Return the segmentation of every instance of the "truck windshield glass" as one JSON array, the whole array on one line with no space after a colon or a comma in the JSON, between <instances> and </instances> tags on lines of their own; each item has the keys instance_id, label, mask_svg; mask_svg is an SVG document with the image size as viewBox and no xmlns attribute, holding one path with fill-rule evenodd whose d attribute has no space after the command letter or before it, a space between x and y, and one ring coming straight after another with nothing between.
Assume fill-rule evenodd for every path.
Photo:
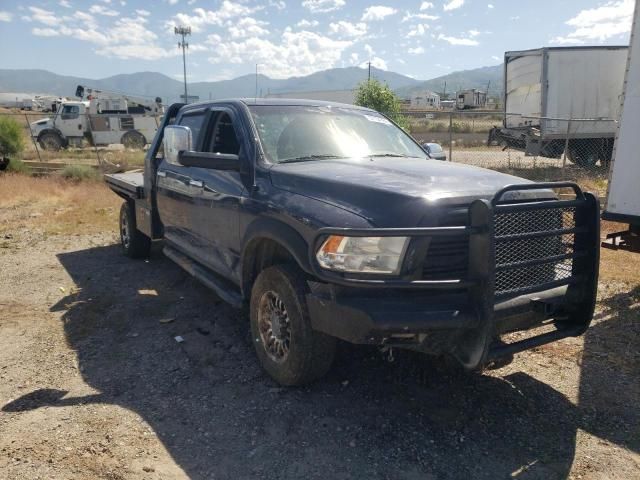
<instances>
[{"instance_id":1,"label":"truck windshield glass","mask_svg":"<svg viewBox=\"0 0 640 480\"><path fill-rule=\"evenodd\" d=\"M401 129L393 124L382 115L372 112L340 107L274 106L249 106L268 161L275 163L295 161L308 161L332 158L358 158L375 156L398 157L413 157L426 158L425 152Z\"/></svg>"}]
</instances>

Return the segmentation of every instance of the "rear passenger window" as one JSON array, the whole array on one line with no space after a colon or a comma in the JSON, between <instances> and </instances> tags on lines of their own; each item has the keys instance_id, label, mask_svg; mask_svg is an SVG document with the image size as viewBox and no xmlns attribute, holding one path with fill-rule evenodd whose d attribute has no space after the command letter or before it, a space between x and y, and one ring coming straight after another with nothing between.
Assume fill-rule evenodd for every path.
<instances>
[{"instance_id":1,"label":"rear passenger window","mask_svg":"<svg viewBox=\"0 0 640 480\"><path fill-rule=\"evenodd\" d=\"M205 116L205 112L200 112L192 114L187 114L182 117L178 125L189 127L191 129L192 135L193 149L197 151L198 145L198 140L199 136Z\"/></svg>"}]
</instances>

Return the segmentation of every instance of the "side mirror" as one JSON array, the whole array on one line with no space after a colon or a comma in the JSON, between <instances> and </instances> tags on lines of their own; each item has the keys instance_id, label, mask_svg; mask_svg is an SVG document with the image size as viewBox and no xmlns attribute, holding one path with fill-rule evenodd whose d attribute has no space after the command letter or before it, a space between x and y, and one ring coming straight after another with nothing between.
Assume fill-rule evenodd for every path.
<instances>
[{"instance_id":1,"label":"side mirror","mask_svg":"<svg viewBox=\"0 0 640 480\"><path fill-rule=\"evenodd\" d=\"M422 149L428 154L430 153L430 149L428 145L426 143L422 145Z\"/></svg>"},{"instance_id":2,"label":"side mirror","mask_svg":"<svg viewBox=\"0 0 640 480\"><path fill-rule=\"evenodd\" d=\"M182 126L173 125L165 127L164 132L164 152L166 160L170 163L175 164L181 163L179 154L181 152L190 151L193 149L192 142L192 133L190 127Z\"/></svg>"}]
</instances>

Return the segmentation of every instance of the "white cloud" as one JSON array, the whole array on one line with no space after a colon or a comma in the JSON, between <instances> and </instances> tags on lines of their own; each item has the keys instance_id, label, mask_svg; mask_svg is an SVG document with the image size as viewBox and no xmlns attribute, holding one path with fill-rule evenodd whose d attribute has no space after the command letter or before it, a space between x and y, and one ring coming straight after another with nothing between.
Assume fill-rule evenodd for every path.
<instances>
[{"instance_id":1,"label":"white cloud","mask_svg":"<svg viewBox=\"0 0 640 480\"><path fill-rule=\"evenodd\" d=\"M381 20L388 16L393 15L398 11L392 7L384 6L371 6L366 8L362 16L361 21L374 21Z\"/></svg>"},{"instance_id":2,"label":"white cloud","mask_svg":"<svg viewBox=\"0 0 640 480\"><path fill-rule=\"evenodd\" d=\"M464 2L464 0L450 0L450 1L443 5L443 10L446 11L457 9L463 6Z\"/></svg>"},{"instance_id":3,"label":"white cloud","mask_svg":"<svg viewBox=\"0 0 640 480\"><path fill-rule=\"evenodd\" d=\"M444 41L452 45L461 46L475 46L479 45L479 42L473 39L467 38L460 38L449 36L440 33L436 39Z\"/></svg>"},{"instance_id":4,"label":"white cloud","mask_svg":"<svg viewBox=\"0 0 640 480\"><path fill-rule=\"evenodd\" d=\"M388 66L386 62L386 61L379 57L375 56L370 59L371 65L371 66L381 70L388 70ZM368 68L368 62L364 62L360 64L361 69L362 68Z\"/></svg>"},{"instance_id":5,"label":"white cloud","mask_svg":"<svg viewBox=\"0 0 640 480\"><path fill-rule=\"evenodd\" d=\"M261 72L272 77L279 78L307 75L315 71L331 68L340 60L343 51L353 44L349 41L336 40L308 31L294 32L286 28L280 39L275 43L267 39L256 37L252 37L239 41L223 41L216 43L215 56L208 59L211 63L218 64L230 63L235 64L259 64ZM214 40L210 34L209 41Z\"/></svg>"},{"instance_id":6,"label":"white cloud","mask_svg":"<svg viewBox=\"0 0 640 480\"><path fill-rule=\"evenodd\" d=\"M100 5L93 5L91 9L98 17L83 11L76 11L71 15L54 16L52 12L36 7L30 7L31 16L29 20L44 24L48 28L32 28L32 34L38 36L52 37L57 36L65 36L96 45L95 53L99 55L127 59L139 59L152 60L179 55L178 48L164 48L158 44L158 35L146 27L147 20L143 14L133 17L120 17L116 18L112 15L105 15L102 10ZM194 44L193 50L197 51L206 47ZM104 24L98 23L97 18L101 18Z\"/></svg>"},{"instance_id":7,"label":"white cloud","mask_svg":"<svg viewBox=\"0 0 640 480\"><path fill-rule=\"evenodd\" d=\"M57 30L50 28L39 28L37 27L32 29L32 34L36 35L37 36L50 37L55 36L59 36L60 34Z\"/></svg>"},{"instance_id":8,"label":"white cloud","mask_svg":"<svg viewBox=\"0 0 640 480\"><path fill-rule=\"evenodd\" d=\"M168 3L171 5L175 5L177 4L179 0L168 0Z\"/></svg>"},{"instance_id":9,"label":"white cloud","mask_svg":"<svg viewBox=\"0 0 640 480\"><path fill-rule=\"evenodd\" d=\"M425 51L423 47L419 46L420 47L413 48L409 48L408 51L409 54L414 55L423 54Z\"/></svg>"},{"instance_id":10,"label":"white cloud","mask_svg":"<svg viewBox=\"0 0 640 480\"><path fill-rule=\"evenodd\" d=\"M224 0L218 10L206 10L202 8L195 8L192 15L185 13L179 13L170 21L166 24L172 29L176 25L187 25L191 26L193 32L200 32L205 25L211 25L222 26L227 21L235 18L247 16L262 8L263 7L250 7L228 0Z\"/></svg>"},{"instance_id":11,"label":"white cloud","mask_svg":"<svg viewBox=\"0 0 640 480\"><path fill-rule=\"evenodd\" d=\"M424 36L427 31L430 27L426 24L419 24L414 27L410 29L406 36L407 38L412 37L420 36Z\"/></svg>"},{"instance_id":12,"label":"white cloud","mask_svg":"<svg viewBox=\"0 0 640 480\"><path fill-rule=\"evenodd\" d=\"M10 12L2 11L0 11L0 21L6 22L10 22L12 20L13 16Z\"/></svg>"},{"instance_id":13,"label":"white cloud","mask_svg":"<svg viewBox=\"0 0 640 480\"><path fill-rule=\"evenodd\" d=\"M263 27L269 24L266 22L257 20L251 17L244 17L230 26L228 30L232 38L244 38L254 36L256 37L270 34L269 31Z\"/></svg>"},{"instance_id":14,"label":"white cloud","mask_svg":"<svg viewBox=\"0 0 640 480\"><path fill-rule=\"evenodd\" d=\"M146 10L142 9L136 9L135 12L137 15L145 17L150 15L150 12Z\"/></svg>"},{"instance_id":15,"label":"white cloud","mask_svg":"<svg viewBox=\"0 0 640 480\"><path fill-rule=\"evenodd\" d=\"M329 24L329 28L330 32L338 35L344 37L359 37L365 35L367 31L367 27L366 23L361 22L357 23L352 23L345 21L337 21L339 22Z\"/></svg>"},{"instance_id":16,"label":"white cloud","mask_svg":"<svg viewBox=\"0 0 640 480\"><path fill-rule=\"evenodd\" d=\"M434 7L434 4L432 2L424 1L423 1L420 6L419 10L422 11L429 9Z\"/></svg>"},{"instance_id":17,"label":"white cloud","mask_svg":"<svg viewBox=\"0 0 640 480\"><path fill-rule=\"evenodd\" d=\"M487 7L489 9L493 9L494 7L494 5L492 4L488 4Z\"/></svg>"},{"instance_id":18,"label":"white cloud","mask_svg":"<svg viewBox=\"0 0 640 480\"><path fill-rule=\"evenodd\" d=\"M72 7L69 1L67 0L61 0L57 3L61 6L65 8L70 8Z\"/></svg>"},{"instance_id":19,"label":"white cloud","mask_svg":"<svg viewBox=\"0 0 640 480\"><path fill-rule=\"evenodd\" d=\"M309 27L315 27L319 25L319 22L316 20L311 20L311 21L304 19L303 19L298 22L297 22L296 26L304 28Z\"/></svg>"},{"instance_id":20,"label":"white cloud","mask_svg":"<svg viewBox=\"0 0 640 480\"><path fill-rule=\"evenodd\" d=\"M89 12L94 14L108 16L118 16L119 12L115 10L104 7L100 5L93 5L89 8Z\"/></svg>"},{"instance_id":21,"label":"white cloud","mask_svg":"<svg viewBox=\"0 0 640 480\"><path fill-rule=\"evenodd\" d=\"M613 37L624 34L630 31L634 5L634 0L620 0L618 1L611 1L602 6L595 8L582 10L574 17L565 22L568 25L573 28L573 31L564 36L558 36L551 39L549 43L560 44L580 44L597 41L602 42Z\"/></svg>"},{"instance_id":22,"label":"white cloud","mask_svg":"<svg viewBox=\"0 0 640 480\"><path fill-rule=\"evenodd\" d=\"M276 8L278 10L282 10L286 8L286 3L282 0L270 0L269 2L269 6L272 7Z\"/></svg>"},{"instance_id":23,"label":"white cloud","mask_svg":"<svg viewBox=\"0 0 640 480\"><path fill-rule=\"evenodd\" d=\"M429 21L433 20L437 20L441 17L435 15L423 14L413 14L409 12L408 11L402 19L402 23L413 19L427 20Z\"/></svg>"},{"instance_id":24,"label":"white cloud","mask_svg":"<svg viewBox=\"0 0 640 480\"><path fill-rule=\"evenodd\" d=\"M324 13L332 11L337 10L345 6L346 3L345 0L304 0L301 5L306 8L313 13Z\"/></svg>"},{"instance_id":25,"label":"white cloud","mask_svg":"<svg viewBox=\"0 0 640 480\"><path fill-rule=\"evenodd\" d=\"M472 37L478 36L481 32L477 31L479 30L472 30L474 29L470 30L469 29L468 34L471 38Z\"/></svg>"},{"instance_id":26,"label":"white cloud","mask_svg":"<svg viewBox=\"0 0 640 480\"><path fill-rule=\"evenodd\" d=\"M58 19L52 11L50 11L36 7L31 6L29 9L31 13L30 19L37 22L47 25L53 26L58 23Z\"/></svg>"}]
</instances>

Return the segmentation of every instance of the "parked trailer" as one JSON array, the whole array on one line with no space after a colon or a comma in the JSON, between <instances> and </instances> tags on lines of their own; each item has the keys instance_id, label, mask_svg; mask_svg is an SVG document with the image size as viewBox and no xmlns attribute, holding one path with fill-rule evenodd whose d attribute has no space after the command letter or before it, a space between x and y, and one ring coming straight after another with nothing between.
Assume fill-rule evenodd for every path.
<instances>
[{"instance_id":1,"label":"parked trailer","mask_svg":"<svg viewBox=\"0 0 640 480\"><path fill-rule=\"evenodd\" d=\"M483 108L486 106L487 98L487 92L482 91L475 89L468 89L456 92L456 108L460 110L467 109L479 108Z\"/></svg>"},{"instance_id":2,"label":"parked trailer","mask_svg":"<svg viewBox=\"0 0 640 480\"><path fill-rule=\"evenodd\" d=\"M618 117L628 46L623 46L561 47L505 52L504 67L504 94L505 116L502 127L492 129L489 136L490 144L500 143L524 151L526 155L559 158L564 151L566 138L569 132L568 157L572 162L585 167L594 167L599 160L604 167L611 161L616 127L614 119ZM589 119L589 121L569 121L569 119Z\"/></svg>"},{"instance_id":3,"label":"parked trailer","mask_svg":"<svg viewBox=\"0 0 640 480\"><path fill-rule=\"evenodd\" d=\"M640 191L637 186L640 178L640 112L640 7L636 5L628 55L621 109L620 121L618 127L614 149L614 157L609 176L608 192L605 210L602 215L602 219L626 223L630 226L625 231L609 234L603 246L640 251Z\"/></svg>"}]
</instances>

